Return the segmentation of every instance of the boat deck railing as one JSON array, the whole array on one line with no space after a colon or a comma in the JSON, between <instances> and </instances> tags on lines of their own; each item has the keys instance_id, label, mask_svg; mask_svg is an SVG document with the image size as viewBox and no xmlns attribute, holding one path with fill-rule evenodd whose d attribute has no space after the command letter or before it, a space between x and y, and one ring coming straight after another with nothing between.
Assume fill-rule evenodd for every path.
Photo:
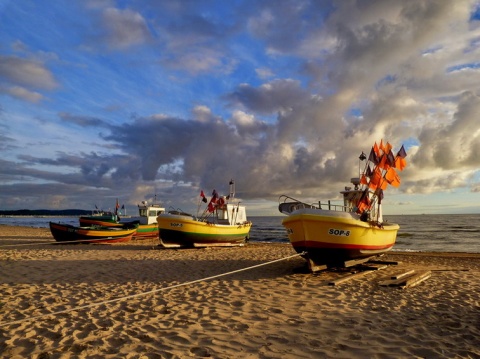
<instances>
[{"instance_id":1,"label":"boat deck railing","mask_svg":"<svg viewBox=\"0 0 480 359\"><path fill-rule=\"evenodd\" d=\"M306 203L289 196L285 195L281 195L279 198L279 211L282 213L288 214L296 210L305 208L320 209L338 211L346 212L350 212L352 210L348 207L343 205L332 204L330 200L322 202L318 200L318 204L314 203L310 204Z\"/></svg>"}]
</instances>

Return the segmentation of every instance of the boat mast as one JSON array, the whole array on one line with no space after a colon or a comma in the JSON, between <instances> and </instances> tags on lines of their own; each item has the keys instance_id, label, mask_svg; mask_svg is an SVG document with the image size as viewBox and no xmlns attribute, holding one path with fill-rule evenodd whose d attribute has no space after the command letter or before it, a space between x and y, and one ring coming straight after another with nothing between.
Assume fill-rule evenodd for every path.
<instances>
[{"instance_id":1,"label":"boat mast","mask_svg":"<svg viewBox=\"0 0 480 359\"><path fill-rule=\"evenodd\" d=\"M233 199L235 196L235 184L233 179L231 179L229 183L229 199Z\"/></svg>"}]
</instances>

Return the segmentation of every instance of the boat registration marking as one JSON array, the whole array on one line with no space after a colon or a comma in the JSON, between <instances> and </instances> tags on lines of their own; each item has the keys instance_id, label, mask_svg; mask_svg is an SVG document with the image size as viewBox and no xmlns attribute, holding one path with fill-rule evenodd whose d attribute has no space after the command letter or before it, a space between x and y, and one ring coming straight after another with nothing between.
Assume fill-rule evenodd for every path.
<instances>
[{"instance_id":1,"label":"boat registration marking","mask_svg":"<svg viewBox=\"0 0 480 359\"><path fill-rule=\"evenodd\" d=\"M182 227L183 225L184 224L180 223L171 222L170 225L172 227Z\"/></svg>"},{"instance_id":2,"label":"boat registration marking","mask_svg":"<svg viewBox=\"0 0 480 359\"><path fill-rule=\"evenodd\" d=\"M343 230L331 228L328 232L329 235L340 236L344 236L348 237L350 235L350 231L348 230Z\"/></svg>"}]
</instances>

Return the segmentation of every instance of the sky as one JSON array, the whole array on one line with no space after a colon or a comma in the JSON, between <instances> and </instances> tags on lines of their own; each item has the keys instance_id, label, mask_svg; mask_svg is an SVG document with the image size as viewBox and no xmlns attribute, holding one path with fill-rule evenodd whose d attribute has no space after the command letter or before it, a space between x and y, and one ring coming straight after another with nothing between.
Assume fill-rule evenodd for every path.
<instances>
[{"instance_id":1,"label":"sky","mask_svg":"<svg viewBox=\"0 0 480 359\"><path fill-rule=\"evenodd\" d=\"M383 202L384 214L480 213L480 13L478 1L456 0L340 0L336 1L300 0L161 0L70 0L0 0L0 210L29 209L113 209L116 199L132 214L143 200L190 212L196 211L200 192L227 194L230 178L235 180L237 197L245 204L249 215L278 215L278 197L283 194L308 202L340 199L340 192L359 171L359 154L370 151L374 143L389 142L397 152L403 144L407 152L407 167L400 173L401 187L388 187Z\"/></svg>"}]
</instances>

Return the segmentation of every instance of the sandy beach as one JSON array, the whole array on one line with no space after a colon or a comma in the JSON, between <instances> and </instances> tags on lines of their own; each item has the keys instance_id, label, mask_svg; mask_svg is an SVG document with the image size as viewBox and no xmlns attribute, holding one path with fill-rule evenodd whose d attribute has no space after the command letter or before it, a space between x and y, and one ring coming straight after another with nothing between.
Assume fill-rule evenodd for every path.
<instances>
[{"instance_id":1,"label":"sandy beach","mask_svg":"<svg viewBox=\"0 0 480 359\"><path fill-rule=\"evenodd\" d=\"M290 244L249 244L245 247L198 249L159 249L154 241L107 245L36 244L53 240L49 229L0 226L0 358L306 358L480 358L480 254L389 252L381 261L401 262L333 286L332 281L347 276L353 269L332 270L309 274L304 259L296 255ZM381 285L396 275L410 270L431 272L431 277L409 288Z\"/></svg>"}]
</instances>

